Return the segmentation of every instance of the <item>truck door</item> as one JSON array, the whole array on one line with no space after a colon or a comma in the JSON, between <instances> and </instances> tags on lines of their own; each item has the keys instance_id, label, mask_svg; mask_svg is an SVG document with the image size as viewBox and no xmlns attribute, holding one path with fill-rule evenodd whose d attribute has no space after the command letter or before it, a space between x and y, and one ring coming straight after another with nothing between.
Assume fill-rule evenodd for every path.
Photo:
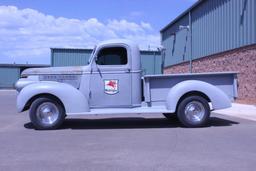
<instances>
[{"instance_id":1,"label":"truck door","mask_svg":"<svg viewBox=\"0 0 256 171\"><path fill-rule=\"evenodd\" d=\"M96 59L94 60L93 69L90 82L90 88L91 92L90 99L90 106L93 108L127 107L131 107L132 103L131 92L131 72L130 74L131 67L131 63L129 60L129 52L128 47L124 46L115 46L113 47L104 47L100 49L96 53Z\"/></svg>"}]
</instances>

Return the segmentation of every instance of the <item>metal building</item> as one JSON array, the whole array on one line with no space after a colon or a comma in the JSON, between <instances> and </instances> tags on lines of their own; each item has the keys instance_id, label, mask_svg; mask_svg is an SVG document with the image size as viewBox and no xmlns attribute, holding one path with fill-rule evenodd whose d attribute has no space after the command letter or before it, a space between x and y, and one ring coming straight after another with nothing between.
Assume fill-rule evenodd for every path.
<instances>
[{"instance_id":1,"label":"metal building","mask_svg":"<svg viewBox=\"0 0 256 171\"><path fill-rule=\"evenodd\" d=\"M251 103L256 104L256 31L256 0L199 0L194 5L179 16L161 30L162 44L166 49L165 66L165 73L207 72L214 72L233 71L238 72L238 79L239 87L238 92L239 96L238 101L245 103Z\"/></svg>"},{"instance_id":2,"label":"metal building","mask_svg":"<svg viewBox=\"0 0 256 171\"><path fill-rule=\"evenodd\" d=\"M141 63L143 74L146 75L162 74L162 67L161 69L162 61L162 57L160 52L156 51L140 51L141 55Z\"/></svg>"},{"instance_id":3,"label":"metal building","mask_svg":"<svg viewBox=\"0 0 256 171\"><path fill-rule=\"evenodd\" d=\"M57 48L51 48L51 65L55 67L60 66L80 66L85 65L87 64L92 51L92 49L77 49ZM142 52L141 50L141 57L143 74L160 74L162 73L161 69L162 57L159 51L147 51L143 50Z\"/></svg>"},{"instance_id":4,"label":"metal building","mask_svg":"<svg viewBox=\"0 0 256 171\"><path fill-rule=\"evenodd\" d=\"M0 64L0 89L3 88L13 88L16 81L20 78L20 74L24 69L31 68L43 67L47 67L50 65L45 65L27 64Z\"/></svg>"},{"instance_id":5,"label":"metal building","mask_svg":"<svg viewBox=\"0 0 256 171\"><path fill-rule=\"evenodd\" d=\"M233 49L256 43L256 0L200 0L161 30L162 44L167 48L165 66L170 66L191 60L189 58L196 59Z\"/></svg>"},{"instance_id":6,"label":"metal building","mask_svg":"<svg viewBox=\"0 0 256 171\"><path fill-rule=\"evenodd\" d=\"M51 48L51 64L53 67L68 66L79 66L86 65L92 52L92 49L77 49L59 48Z\"/></svg>"}]
</instances>

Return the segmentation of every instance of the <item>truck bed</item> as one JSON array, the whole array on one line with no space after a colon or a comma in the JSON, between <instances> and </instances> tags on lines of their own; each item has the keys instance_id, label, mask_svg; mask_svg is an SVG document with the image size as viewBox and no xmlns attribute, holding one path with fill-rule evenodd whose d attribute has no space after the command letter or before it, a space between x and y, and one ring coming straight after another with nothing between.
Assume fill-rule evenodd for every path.
<instances>
[{"instance_id":1,"label":"truck bed","mask_svg":"<svg viewBox=\"0 0 256 171\"><path fill-rule=\"evenodd\" d=\"M188 80L197 80L206 82L215 86L222 90L231 100L234 100L237 96L237 73L235 72L219 72L213 73L201 73L177 74L155 75L147 75L143 77L144 87L144 94L145 102L155 103L160 102L165 102L166 98L167 95L170 89L178 83Z\"/></svg>"}]
</instances>

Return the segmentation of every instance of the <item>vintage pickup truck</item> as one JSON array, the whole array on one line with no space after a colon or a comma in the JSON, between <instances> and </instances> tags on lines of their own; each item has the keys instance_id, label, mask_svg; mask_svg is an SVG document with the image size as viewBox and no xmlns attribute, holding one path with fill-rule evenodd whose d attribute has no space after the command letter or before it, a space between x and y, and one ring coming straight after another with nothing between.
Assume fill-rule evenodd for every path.
<instances>
[{"instance_id":1,"label":"vintage pickup truck","mask_svg":"<svg viewBox=\"0 0 256 171\"><path fill-rule=\"evenodd\" d=\"M18 112L22 112L26 110L30 109L29 113L31 121L36 129L56 129L62 124L66 116L99 114L122 114L143 113L147 114L158 113L162 113L168 118L172 115L176 115L182 124L186 127L200 127L205 125L209 119L210 113L213 110L227 108L231 106L231 101L237 97L237 82L236 73L212 73L190 74L154 75L150 75L142 76L141 68L140 53L138 46L133 42L126 40L113 40L103 42L96 46L92 54L87 66L71 67L57 67L28 69L22 72L21 77L15 85L18 92L17 103Z\"/></svg>"}]
</instances>

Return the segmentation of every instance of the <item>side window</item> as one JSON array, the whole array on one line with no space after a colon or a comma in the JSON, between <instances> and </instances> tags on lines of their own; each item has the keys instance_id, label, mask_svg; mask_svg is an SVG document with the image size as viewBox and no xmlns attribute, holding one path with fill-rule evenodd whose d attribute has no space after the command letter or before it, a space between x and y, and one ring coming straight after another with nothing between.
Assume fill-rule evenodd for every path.
<instances>
[{"instance_id":1,"label":"side window","mask_svg":"<svg viewBox=\"0 0 256 171\"><path fill-rule=\"evenodd\" d=\"M110 48L105 48L101 50L100 51L98 54L98 58L96 63L99 65L126 65L127 63L127 52L126 48L122 47L112 47Z\"/></svg>"}]
</instances>

